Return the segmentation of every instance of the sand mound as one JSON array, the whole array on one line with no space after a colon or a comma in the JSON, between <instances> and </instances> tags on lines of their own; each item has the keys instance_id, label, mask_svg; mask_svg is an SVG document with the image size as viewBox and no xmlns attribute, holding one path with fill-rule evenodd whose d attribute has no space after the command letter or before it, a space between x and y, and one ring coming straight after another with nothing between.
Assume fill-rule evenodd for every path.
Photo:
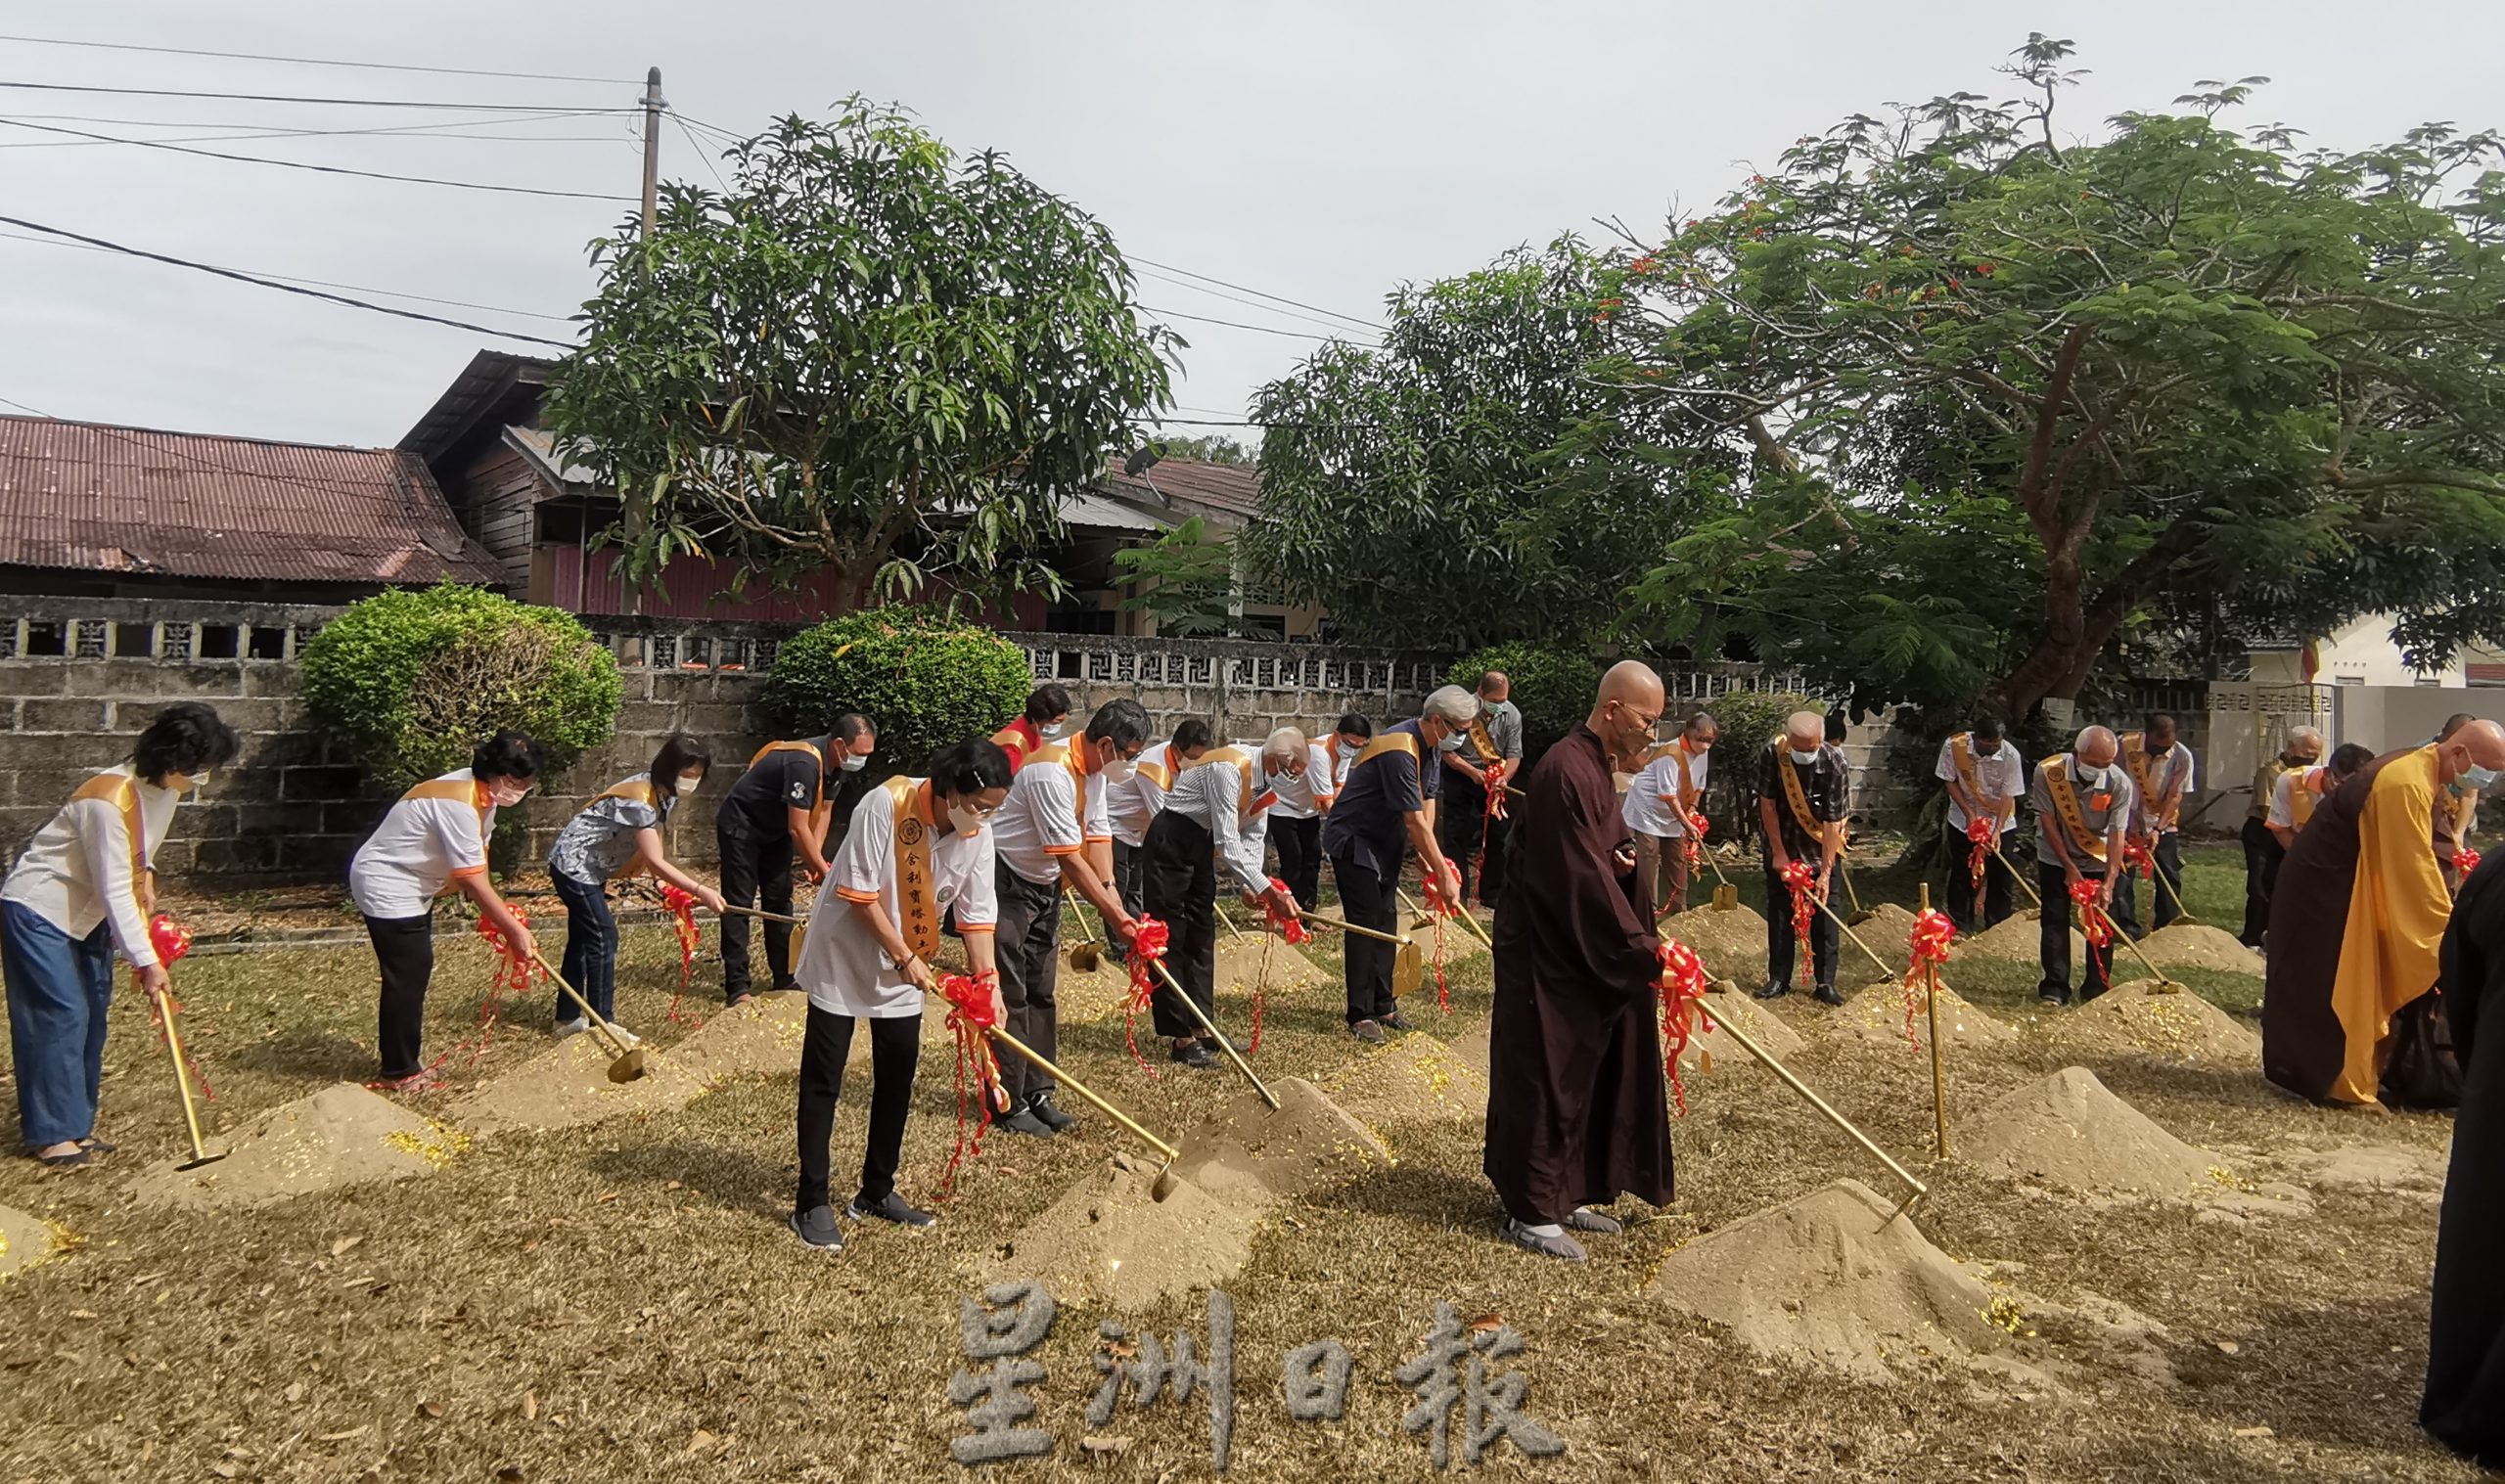
<instances>
[{"instance_id":1,"label":"sand mound","mask_svg":"<svg viewBox=\"0 0 2505 1484\"><path fill-rule=\"evenodd\" d=\"M1344 1068L1330 1089L1343 1108L1369 1122L1408 1119L1467 1121L1484 1118L1489 1088L1487 1066L1427 1033L1408 1033Z\"/></svg>"},{"instance_id":2,"label":"sand mound","mask_svg":"<svg viewBox=\"0 0 2505 1484\"><path fill-rule=\"evenodd\" d=\"M1221 928L1214 952L1214 986L1218 991L1239 990L1249 996L1256 984L1265 984L1268 992L1275 993L1324 984L1328 977L1303 955L1274 935L1266 933L1228 934Z\"/></svg>"},{"instance_id":3,"label":"sand mound","mask_svg":"<svg viewBox=\"0 0 2505 1484\"><path fill-rule=\"evenodd\" d=\"M1249 1088L1214 1118L1186 1132L1178 1144L1183 1153L1176 1172L1206 1189L1231 1197L1237 1191L1252 1196L1298 1196L1392 1163L1391 1151L1364 1125L1302 1077L1266 1079L1282 1105L1274 1112Z\"/></svg>"},{"instance_id":4,"label":"sand mound","mask_svg":"<svg viewBox=\"0 0 2505 1484\"><path fill-rule=\"evenodd\" d=\"M1066 950L1055 985L1060 1021L1067 1024L1091 1023L1120 1017L1131 994L1127 970L1107 957L1094 971L1081 971L1069 965Z\"/></svg>"},{"instance_id":5,"label":"sand mound","mask_svg":"<svg viewBox=\"0 0 2505 1484\"><path fill-rule=\"evenodd\" d=\"M2440 1196L2446 1173L2444 1160L2417 1149L2387 1146L2349 1146L2324 1151L2298 1151L2282 1156L2281 1162L2297 1170L2300 1177L2320 1191L2373 1196L2399 1195L2433 1201Z\"/></svg>"},{"instance_id":6,"label":"sand mound","mask_svg":"<svg viewBox=\"0 0 2505 1484\"><path fill-rule=\"evenodd\" d=\"M1900 906L1884 902L1869 909L1872 915L1869 920L1851 926L1851 932L1895 973L1901 975L1911 963L1910 939L1915 923L1915 914ZM1841 945L1845 955L1863 966L1871 961L1847 940ZM1839 900L1834 904L1848 924L1854 915L1846 902Z\"/></svg>"},{"instance_id":7,"label":"sand mound","mask_svg":"<svg viewBox=\"0 0 2505 1484\"><path fill-rule=\"evenodd\" d=\"M492 1079L452 1105L451 1116L461 1124L482 1134L514 1129L562 1129L629 1113L646 1113L682 1107L704 1092L704 1082L669 1057L647 1047L645 1075L631 1083L612 1083L606 1074L613 1057L589 1033L570 1037L543 1054Z\"/></svg>"},{"instance_id":8,"label":"sand mound","mask_svg":"<svg viewBox=\"0 0 2505 1484\"><path fill-rule=\"evenodd\" d=\"M1176 1180L1164 1201L1155 1199L1155 1167L1118 1153L1023 1228L990 1265L994 1281L1015 1278L1041 1280L1062 1302L1095 1303L1117 1310L1139 1310L1162 1298L1188 1295L1233 1281L1250 1262L1253 1230L1265 1203L1217 1195L1187 1180Z\"/></svg>"},{"instance_id":9,"label":"sand mound","mask_svg":"<svg viewBox=\"0 0 2505 1484\"><path fill-rule=\"evenodd\" d=\"M1786 1022L1735 987L1717 989L1704 1004L1715 1023L1713 1029L1693 1035L1679 1058L1683 1066L1754 1066L1760 1063L1721 1029L1726 1020L1752 1041L1777 1059L1786 1059L1806 1045L1803 1037Z\"/></svg>"},{"instance_id":10,"label":"sand mound","mask_svg":"<svg viewBox=\"0 0 2505 1484\"><path fill-rule=\"evenodd\" d=\"M2040 960L2041 920L2018 914L1981 932L1960 936L1953 941L1950 952L1951 962L1970 957L2034 964ZM2071 930L2071 961L2074 967L2085 964L2086 947L2082 936L2073 926Z\"/></svg>"},{"instance_id":11,"label":"sand mound","mask_svg":"<svg viewBox=\"0 0 2505 1484\"><path fill-rule=\"evenodd\" d=\"M180 1158L162 1161L136 1175L128 1189L139 1202L196 1209L257 1205L310 1192L432 1174L470 1143L466 1134L433 1121L359 1085L343 1082L264 1113L210 1149L229 1156L192 1171L179 1170Z\"/></svg>"},{"instance_id":12,"label":"sand mound","mask_svg":"<svg viewBox=\"0 0 2505 1484\"><path fill-rule=\"evenodd\" d=\"M1883 980L1853 994L1833 1019L1834 1034L1861 1041L1893 1045L1911 1052L1915 1047L1906 1038L1905 988L1900 980ZM2017 1032L1980 1011L1956 993L1943 977L1938 987L1936 1014L1939 1035L1949 1047L1997 1047L2016 1041ZM1913 1032L1926 1046L1932 1030L1922 992L1914 994Z\"/></svg>"},{"instance_id":13,"label":"sand mound","mask_svg":"<svg viewBox=\"0 0 2505 1484\"><path fill-rule=\"evenodd\" d=\"M42 1218L7 1207L0 1207L0 1279L5 1279L43 1263L53 1256L60 1242L59 1234L53 1226Z\"/></svg>"},{"instance_id":14,"label":"sand mound","mask_svg":"<svg viewBox=\"0 0 2505 1484\"><path fill-rule=\"evenodd\" d=\"M1712 977L1735 979L1752 988L1764 981L1767 963L1767 928L1764 917L1743 905L1719 913L1708 905L1662 920L1658 929L1662 936L1679 940L1697 953Z\"/></svg>"},{"instance_id":15,"label":"sand mound","mask_svg":"<svg viewBox=\"0 0 2505 1484\"><path fill-rule=\"evenodd\" d=\"M1480 1019L1451 1039L1448 1044L1449 1052L1463 1063L1484 1075L1491 1067L1492 1019Z\"/></svg>"},{"instance_id":16,"label":"sand mound","mask_svg":"<svg viewBox=\"0 0 2505 1484\"><path fill-rule=\"evenodd\" d=\"M739 1075L795 1072L798 1065L806 1025L807 996L800 992L759 993L739 1007L716 1010L700 1027L670 1049L670 1058L684 1071L707 1086ZM855 1034L854 1056L862 1055L868 1036Z\"/></svg>"},{"instance_id":17,"label":"sand mound","mask_svg":"<svg viewBox=\"0 0 2505 1484\"><path fill-rule=\"evenodd\" d=\"M1846 1179L1699 1237L1665 1259L1645 1291L1670 1307L1728 1327L1741 1343L1769 1356L1838 1368L1868 1379L1887 1380L1926 1358L1971 1364L1983 1354L2005 1349L2011 1336L1994 1324L1995 1296L1982 1282L1932 1244L1907 1219L1889 1220L1893 1205L1857 1181Z\"/></svg>"},{"instance_id":18,"label":"sand mound","mask_svg":"<svg viewBox=\"0 0 2505 1484\"><path fill-rule=\"evenodd\" d=\"M1443 959L1447 968L1488 950L1471 928L1454 920L1444 919L1442 922ZM1403 913L1400 925L1416 942L1422 955L1431 967L1435 956L1436 919L1428 916ZM1492 931L1487 923L1481 922L1480 926Z\"/></svg>"},{"instance_id":19,"label":"sand mound","mask_svg":"<svg viewBox=\"0 0 2505 1484\"><path fill-rule=\"evenodd\" d=\"M2074 1008L2051 1012L2047 1039L2062 1050L2098 1053L2142 1052L2188 1062L2252 1066L2259 1064L2260 1036L2198 995L2184 989L2158 993L2157 981L2144 979L2126 983Z\"/></svg>"},{"instance_id":20,"label":"sand mound","mask_svg":"<svg viewBox=\"0 0 2505 1484\"><path fill-rule=\"evenodd\" d=\"M1971 1163L2020 1179L2038 1179L2056 1187L2083 1192L2129 1192L2185 1199L2219 1185L2211 1173L2217 1156L2182 1142L2109 1091L2090 1071L2074 1065L2004 1097L1973 1123L1960 1155Z\"/></svg>"},{"instance_id":21,"label":"sand mound","mask_svg":"<svg viewBox=\"0 0 2505 1484\"><path fill-rule=\"evenodd\" d=\"M2143 937L2139 946L2151 961L2163 967L2192 967L2260 975L2266 964L2261 954L2243 945L2233 934L2209 925L2176 923Z\"/></svg>"}]
</instances>

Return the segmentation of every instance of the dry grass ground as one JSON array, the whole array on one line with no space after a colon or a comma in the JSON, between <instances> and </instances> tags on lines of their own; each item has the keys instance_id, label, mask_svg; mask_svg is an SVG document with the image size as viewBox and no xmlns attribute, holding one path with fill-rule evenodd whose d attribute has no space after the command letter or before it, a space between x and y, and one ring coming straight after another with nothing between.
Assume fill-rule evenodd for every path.
<instances>
[{"instance_id":1,"label":"dry grass ground","mask_svg":"<svg viewBox=\"0 0 2505 1484\"><path fill-rule=\"evenodd\" d=\"M735 1079L681 1109L559 1133L483 1138L433 1177L236 1212L142 1209L124 1192L132 1172L181 1147L172 1084L135 996L115 1007L104 1132L123 1147L96 1168L51 1176L17 1158L0 1163L0 1202L49 1217L77 1240L64 1258L0 1283L0 1479L639 1479L683 1470L710 1479L911 1480L952 1473L947 1442L965 1429L944 1389L960 1359L957 1313L1001 1242L1123 1145L1102 1117L1051 1144L996 1134L930 1234L863 1230L837 1258L802 1249L783 1228L795 1166L790 1072ZM1564 1435L1571 1452L1543 1464L1501 1451L1486 1468L1497 1477L1980 1480L2469 1480L2414 1431L2435 1208L2425 1197L2324 1189L2310 1218L2200 1225L2189 1208L2140 1202L2099 1210L1945 1164L1917 1221L1951 1255L1999 1261L2024 1292L2067 1309L2093 1294L2154 1319L2172 1381L2095 1365L2087 1337L2043 1315L2035 1351L2070 1372L2050 1388L1950 1374L1874 1385L1764 1358L1639 1294L1661 1260L1686 1240L1850 1174L1885 1192L1887 1174L1761 1071L1725 1060L1687 1079L1691 1115L1674 1129L1681 1197L1572 1270L1499 1245L1473 1121L1379 1119L1399 1163L1280 1208L1256 1235L1251 1268L1227 1286L1237 1309L1236 1478L1414 1477L1430 1471L1391 1372L1419 1349L1435 1299L1505 1319L1527 1338L1528 1411ZM177 975L220 1127L372 1069L373 965L353 947L190 960ZM2090 1063L2111 1090L2247 1179L2288 1178L2276 1154L2371 1143L2440 1156L2447 1119L2329 1113L2280 1099L2254 1074L2114 1055ZM1038 1355L1050 1375L1034 1392L1059 1451L1017 1474L1160 1480L1207 1476L1207 1414L1197 1404L1117 1416L1118 1451L1083 1451L1097 1322L1204 1331L1198 1298L1112 1316L1069 1306ZM1795 997L1778 1011L1812 1038L1797 1068L1901 1158L1929 1153L1928 1065L1905 1049L1815 1035L1825 1012ZM1159 1131L1178 1132L1238 1094L1230 1073L1138 1072L1116 1018L1065 1033L1070 1062ZM1981 1009L2027 1030L2008 1052L1964 1056L1948 1071L1958 1119L2063 1064L2032 1027L2031 967L1969 965L1955 982ZM1260 1066L1328 1085L1358 1054L1329 987L1271 1001ZM1325 1335L1346 1341L1358 1367L1344 1422L1291 1423L1279 1395L1282 1355ZM927 1037L902 1185L929 1201L952 1142L949 1047ZM621 1017L666 1051L677 950L665 929L636 928L621 974ZM485 951L469 939L443 948L429 1034L437 1049L468 1030L486 981ZM469 1087L545 1049L546 1005L521 1007L478 1064L449 1067ZM1482 955L1456 969L1453 1017L1419 1016L1448 1038L1484 1020L1489 969ZM2258 983L2241 975L2184 975L2249 1024ZM863 1140L862 1094L849 1087L836 1134L839 1193ZM2232 926L2224 863L2196 867L2194 907Z\"/></svg>"}]
</instances>

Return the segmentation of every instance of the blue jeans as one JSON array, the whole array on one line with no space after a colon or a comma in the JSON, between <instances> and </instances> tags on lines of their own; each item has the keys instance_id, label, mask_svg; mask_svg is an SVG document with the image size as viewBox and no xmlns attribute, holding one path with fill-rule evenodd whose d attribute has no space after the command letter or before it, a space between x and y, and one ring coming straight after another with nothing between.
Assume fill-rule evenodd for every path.
<instances>
[{"instance_id":1,"label":"blue jeans","mask_svg":"<svg viewBox=\"0 0 2505 1484\"><path fill-rule=\"evenodd\" d=\"M614 1018L615 974L619 933L607 901L605 883L580 882L560 871L551 871L551 880L569 912L569 931L562 963L563 975L588 1002L603 1019ZM559 1023L583 1018L582 1009L560 989L554 1017Z\"/></svg>"},{"instance_id":2,"label":"blue jeans","mask_svg":"<svg viewBox=\"0 0 2505 1484\"><path fill-rule=\"evenodd\" d=\"M98 1107L102 1058L113 984L113 952L109 926L101 924L83 939L74 939L21 903L0 903L0 975L4 973L23 1140L29 1150L91 1137Z\"/></svg>"}]
</instances>

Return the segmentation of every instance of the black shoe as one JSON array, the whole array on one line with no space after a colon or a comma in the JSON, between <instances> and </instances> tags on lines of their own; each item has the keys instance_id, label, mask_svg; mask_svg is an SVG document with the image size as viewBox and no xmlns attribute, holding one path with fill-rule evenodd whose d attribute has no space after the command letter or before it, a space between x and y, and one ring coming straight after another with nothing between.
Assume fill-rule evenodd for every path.
<instances>
[{"instance_id":1,"label":"black shoe","mask_svg":"<svg viewBox=\"0 0 2505 1484\"><path fill-rule=\"evenodd\" d=\"M1819 986L1812 996L1817 1003L1832 1007L1842 1007L1845 1000L1832 984Z\"/></svg>"},{"instance_id":2,"label":"black shoe","mask_svg":"<svg viewBox=\"0 0 2505 1484\"><path fill-rule=\"evenodd\" d=\"M1790 993L1788 985L1780 983L1769 983L1754 993L1754 998L1760 1000L1771 1000L1781 998Z\"/></svg>"},{"instance_id":3,"label":"black shoe","mask_svg":"<svg viewBox=\"0 0 2505 1484\"><path fill-rule=\"evenodd\" d=\"M1362 1042L1372 1045L1382 1045L1388 1040L1380 1023L1373 1019L1361 1019L1351 1023L1350 1028L1351 1034Z\"/></svg>"},{"instance_id":4,"label":"black shoe","mask_svg":"<svg viewBox=\"0 0 2505 1484\"><path fill-rule=\"evenodd\" d=\"M804 1213L796 1213L789 1218L787 1225L808 1247L830 1252L841 1251L843 1240L831 1206L819 1205Z\"/></svg>"},{"instance_id":5,"label":"black shoe","mask_svg":"<svg viewBox=\"0 0 2505 1484\"><path fill-rule=\"evenodd\" d=\"M1013 1104L1010 1111L994 1120L994 1126L1030 1136L1050 1138L1056 1131L1039 1118L1028 1102L1021 1102Z\"/></svg>"},{"instance_id":6,"label":"black shoe","mask_svg":"<svg viewBox=\"0 0 2505 1484\"><path fill-rule=\"evenodd\" d=\"M1396 1009L1378 1017L1378 1022L1388 1029L1400 1032L1408 1032L1417 1028L1411 1023Z\"/></svg>"},{"instance_id":7,"label":"black shoe","mask_svg":"<svg viewBox=\"0 0 2505 1484\"><path fill-rule=\"evenodd\" d=\"M912 1207L891 1192L880 1200L866 1204L857 1197L846 1206L845 1217L853 1221L875 1218L914 1230L926 1229L935 1225L935 1215Z\"/></svg>"},{"instance_id":8,"label":"black shoe","mask_svg":"<svg viewBox=\"0 0 2505 1484\"><path fill-rule=\"evenodd\" d=\"M1059 1108L1052 1092L1048 1089L1037 1093L1029 1100L1028 1108L1032 1116L1045 1125L1052 1133L1057 1134L1074 1126L1078 1121L1074 1116Z\"/></svg>"},{"instance_id":9,"label":"black shoe","mask_svg":"<svg viewBox=\"0 0 2505 1484\"><path fill-rule=\"evenodd\" d=\"M787 978L779 980L772 984L770 992L781 993L797 992L802 988L797 979Z\"/></svg>"},{"instance_id":10,"label":"black shoe","mask_svg":"<svg viewBox=\"0 0 2505 1484\"><path fill-rule=\"evenodd\" d=\"M1216 1051L1222 1051L1230 1047L1237 1054L1249 1054L1252 1049L1251 1041L1222 1034L1214 1039L1205 1035L1201 1039L1203 1045Z\"/></svg>"},{"instance_id":11,"label":"black shoe","mask_svg":"<svg viewBox=\"0 0 2505 1484\"><path fill-rule=\"evenodd\" d=\"M2057 996L2049 994L2039 994L2037 998L2041 1005L2051 1008L2065 1008L2070 1002L2066 996Z\"/></svg>"},{"instance_id":12,"label":"black shoe","mask_svg":"<svg viewBox=\"0 0 2505 1484\"><path fill-rule=\"evenodd\" d=\"M1173 1061L1195 1069L1214 1069L1217 1065L1217 1058L1200 1042L1196 1040L1174 1044L1169 1057Z\"/></svg>"}]
</instances>

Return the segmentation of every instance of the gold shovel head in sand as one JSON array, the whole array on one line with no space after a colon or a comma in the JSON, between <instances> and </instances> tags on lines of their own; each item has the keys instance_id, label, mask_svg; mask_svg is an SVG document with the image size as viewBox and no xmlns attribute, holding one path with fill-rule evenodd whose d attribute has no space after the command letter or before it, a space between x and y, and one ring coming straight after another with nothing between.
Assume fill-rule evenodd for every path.
<instances>
[{"instance_id":1,"label":"gold shovel head in sand","mask_svg":"<svg viewBox=\"0 0 2505 1484\"><path fill-rule=\"evenodd\" d=\"M1402 942L1396 949L1392 974L1392 991L1395 997L1408 995L1420 989L1423 983L1424 967L1423 950L1415 939Z\"/></svg>"},{"instance_id":2,"label":"gold shovel head in sand","mask_svg":"<svg viewBox=\"0 0 2505 1484\"><path fill-rule=\"evenodd\" d=\"M641 1078L645 1073L645 1054L642 1047L638 1046L629 1049L612 1062L606 1074L613 1083L627 1083Z\"/></svg>"},{"instance_id":3,"label":"gold shovel head in sand","mask_svg":"<svg viewBox=\"0 0 2505 1484\"><path fill-rule=\"evenodd\" d=\"M1712 910L1718 912L1728 912L1738 909L1739 901L1735 885L1724 881L1713 888L1710 905Z\"/></svg>"},{"instance_id":4,"label":"gold shovel head in sand","mask_svg":"<svg viewBox=\"0 0 2505 1484\"><path fill-rule=\"evenodd\" d=\"M1092 973L1100 967L1102 960L1102 946L1091 938L1070 945L1067 957L1069 965L1074 970L1085 973Z\"/></svg>"}]
</instances>

